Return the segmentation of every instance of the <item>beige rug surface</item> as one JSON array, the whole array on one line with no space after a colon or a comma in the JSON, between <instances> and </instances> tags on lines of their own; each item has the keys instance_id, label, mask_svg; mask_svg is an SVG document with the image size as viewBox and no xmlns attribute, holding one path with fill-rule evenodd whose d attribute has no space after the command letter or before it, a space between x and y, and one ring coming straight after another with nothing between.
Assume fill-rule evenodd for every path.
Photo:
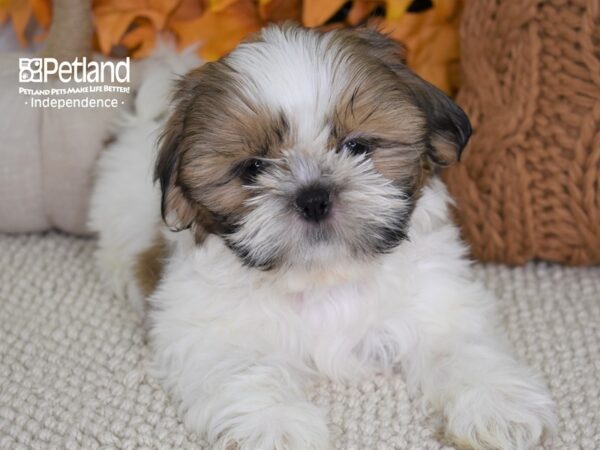
<instances>
[{"instance_id":1,"label":"beige rug surface","mask_svg":"<svg viewBox=\"0 0 600 450\"><path fill-rule=\"evenodd\" d=\"M169 398L146 372L149 357L141 324L124 303L114 298L101 283L93 262L94 242L52 233L44 235L0 236L0 449L55 449L138 448L167 449L208 448L201 438L185 431ZM544 448L553 450L600 449L600 267L575 268L538 264L514 269L495 265L475 266L476 274L500 297L500 308L507 332L519 357L543 373L556 400L561 430ZM435 439L436 420L428 418L419 408L418 399L410 398L399 374L378 377L351 385L338 385L324 382L311 391L311 397L329 410L331 434L337 450L447 449Z\"/></svg>"}]
</instances>

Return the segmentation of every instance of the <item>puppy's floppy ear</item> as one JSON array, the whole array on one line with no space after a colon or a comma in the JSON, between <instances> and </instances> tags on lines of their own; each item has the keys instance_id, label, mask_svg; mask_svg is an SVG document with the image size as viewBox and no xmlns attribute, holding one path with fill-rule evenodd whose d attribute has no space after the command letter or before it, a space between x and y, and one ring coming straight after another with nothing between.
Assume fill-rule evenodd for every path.
<instances>
[{"instance_id":1,"label":"puppy's floppy ear","mask_svg":"<svg viewBox=\"0 0 600 450\"><path fill-rule=\"evenodd\" d=\"M162 196L161 205L161 213L164 223L173 231L179 231L190 227L196 216L195 206L191 200L187 198L178 180L180 163L183 150L182 145L185 121L189 100L188 88L186 82L182 80L176 93L169 118L159 139L159 149L154 172L154 181L160 183Z\"/></svg>"},{"instance_id":2,"label":"puppy's floppy ear","mask_svg":"<svg viewBox=\"0 0 600 450\"><path fill-rule=\"evenodd\" d=\"M428 130L429 150L428 157L437 166L447 166L459 160L462 151L470 138L472 130L469 119L462 109L449 97L443 92L414 73L404 63L404 50L401 45L375 30L368 28L360 28L355 31L359 37L365 41L370 48L370 53L376 56L398 75L413 102L425 114Z\"/></svg>"},{"instance_id":3,"label":"puppy's floppy ear","mask_svg":"<svg viewBox=\"0 0 600 450\"><path fill-rule=\"evenodd\" d=\"M466 114L452 99L439 89L405 68L405 79L416 104L425 114L429 131L429 159L437 166L445 167L457 162L472 133L472 127Z\"/></svg>"}]
</instances>

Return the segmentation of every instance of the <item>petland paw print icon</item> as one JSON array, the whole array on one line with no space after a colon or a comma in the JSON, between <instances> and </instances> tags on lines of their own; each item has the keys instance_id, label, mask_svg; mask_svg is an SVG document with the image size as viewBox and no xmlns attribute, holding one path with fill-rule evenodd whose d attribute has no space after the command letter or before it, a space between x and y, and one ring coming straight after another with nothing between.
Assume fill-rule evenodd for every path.
<instances>
[{"instance_id":1,"label":"petland paw print icon","mask_svg":"<svg viewBox=\"0 0 600 450\"><path fill-rule=\"evenodd\" d=\"M19 81L27 83L28 82L42 82L43 78L42 62L42 58L19 58Z\"/></svg>"}]
</instances>

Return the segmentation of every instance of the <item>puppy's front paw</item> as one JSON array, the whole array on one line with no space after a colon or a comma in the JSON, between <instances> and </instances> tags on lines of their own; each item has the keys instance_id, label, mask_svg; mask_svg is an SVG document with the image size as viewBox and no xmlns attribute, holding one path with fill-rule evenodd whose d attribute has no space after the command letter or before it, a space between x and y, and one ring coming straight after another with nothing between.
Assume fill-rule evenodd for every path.
<instances>
[{"instance_id":1,"label":"puppy's front paw","mask_svg":"<svg viewBox=\"0 0 600 450\"><path fill-rule=\"evenodd\" d=\"M329 450L328 435L325 414L315 406L307 402L299 402L294 404L273 405L255 409L253 404L249 409L241 405L223 412L220 417L214 417L210 422L207 435L210 441L215 442L214 448L221 450Z\"/></svg>"},{"instance_id":2,"label":"puppy's front paw","mask_svg":"<svg viewBox=\"0 0 600 450\"><path fill-rule=\"evenodd\" d=\"M543 386L521 380L514 383L491 387L470 388L458 394L455 399L444 411L447 420L446 437L460 449L491 450L526 450L539 443L545 433L552 434L556 425L552 400Z\"/></svg>"}]
</instances>

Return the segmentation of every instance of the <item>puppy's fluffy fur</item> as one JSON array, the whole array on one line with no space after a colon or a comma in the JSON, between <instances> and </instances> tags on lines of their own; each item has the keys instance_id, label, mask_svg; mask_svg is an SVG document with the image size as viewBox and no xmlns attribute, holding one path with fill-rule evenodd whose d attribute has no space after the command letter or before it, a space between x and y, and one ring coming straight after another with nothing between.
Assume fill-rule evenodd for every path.
<instances>
[{"instance_id":1,"label":"puppy's fluffy fur","mask_svg":"<svg viewBox=\"0 0 600 450\"><path fill-rule=\"evenodd\" d=\"M303 389L321 375L344 381L393 366L401 367L410 386L445 417L447 437L469 448L526 449L538 442L544 432L555 427L551 400L541 380L513 358L498 329L493 298L472 276L457 229L449 219L449 198L443 184L433 175L438 167L454 163L468 139L471 129L465 114L445 95L410 72L402 62L396 45L372 30L320 32L287 26L269 28L219 62L204 65L181 78L166 123L163 116L169 71L181 73L198 63L191 54L175 57L164 51L142 85L134 113L114 145L101 157L89 223L99 234L99 262L118 292L141 304L148 293L155 372L179 402L186 424L223 449L235 441L241 449L325 449L329 447L325 413L306 400ZM162 133L158 154L152 149L160 129ZM160 188L152 183L153 172Z\"/></svg>"}]
</instances>

